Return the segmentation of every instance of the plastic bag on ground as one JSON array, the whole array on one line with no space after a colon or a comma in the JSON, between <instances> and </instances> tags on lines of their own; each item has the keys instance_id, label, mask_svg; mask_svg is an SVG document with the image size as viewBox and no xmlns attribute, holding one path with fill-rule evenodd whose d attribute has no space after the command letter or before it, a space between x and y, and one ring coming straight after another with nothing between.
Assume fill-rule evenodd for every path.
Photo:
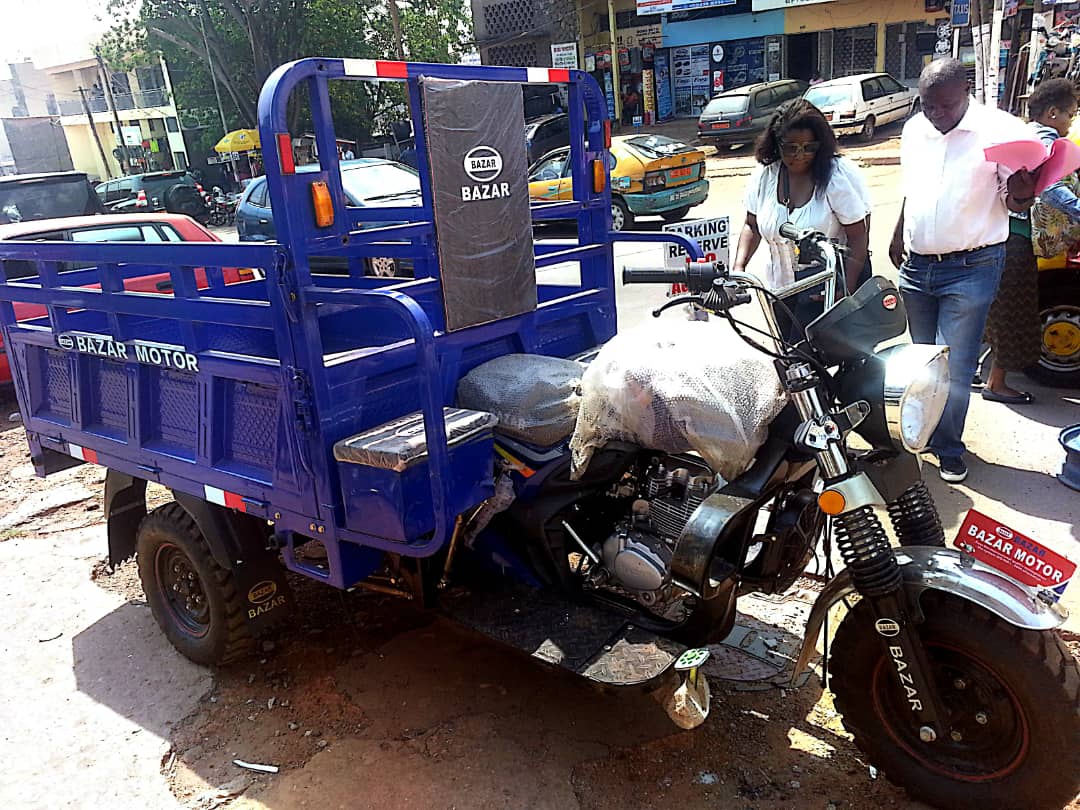
<instances>
[{"instance_id":1,"label":"plastic bag on ground","mask_svg":"<svg viewBox=\"0 0 1080 810\"><path fill-rule=\"evenodd\" d=\"M747 345L726 322L672 322L652 323L621 333L603 347L582 378L582 402L570 446L573 454L572 477L581 478L595 450L612 441L626 441L654 450L673 453L695 450L724 479L730 481L746 470L766 437L768 425L788 402L770 358Z\"/></svg>"}]
</instances>

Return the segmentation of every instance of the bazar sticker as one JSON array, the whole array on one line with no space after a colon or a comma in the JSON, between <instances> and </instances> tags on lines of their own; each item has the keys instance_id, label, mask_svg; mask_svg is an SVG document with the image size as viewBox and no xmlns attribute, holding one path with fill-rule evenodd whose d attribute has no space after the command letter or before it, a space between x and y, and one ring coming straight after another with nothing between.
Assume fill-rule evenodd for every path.
<instances>
[{"instance_id":1,"label":"bazar sticker","mask_svg":"<svg viewBox=\"0 0 1080 810\"><path fill-rule=\"evenodd\" d=\"M954 546L971 554L978 560L1008 575L1023 584L1048 589L1060 598L1076 569L1076 564L1044 545L974 510L969 510L954 542Z\"/></svg>"}]
</instances>

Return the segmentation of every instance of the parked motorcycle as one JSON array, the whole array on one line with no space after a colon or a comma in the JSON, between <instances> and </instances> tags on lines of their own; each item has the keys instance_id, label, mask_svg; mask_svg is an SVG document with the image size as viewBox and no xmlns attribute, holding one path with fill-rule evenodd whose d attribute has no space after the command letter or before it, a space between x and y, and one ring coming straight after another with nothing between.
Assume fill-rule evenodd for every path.
<instances>
[{"instance_id":1,"label":"parked motorcycle","mask_svg":"<svg viewBox=\"0 0 1080 810\"><path fill-rule=\"evenodd\" d=\"M627 613L641 627L695 646L721 640L731 631L740 594L784 592L801 574L818 546L829 561L833 542L846 567L829 581L812 609L793 679L806 669L829 610L842 601L849 606L831 645L828 667L837 708L856 742L873 764L919 799L943 808L1060 807L1080 788L1080 669L1055 632L1065 615L1051 596L1019 585L961 552L946 549L939 514L922 478L917 453L927 448L949 392L947 347L903 343L876 348L905 334L907 313L894 285L877 277L844 298L842 254L823 234L784 228L784 236L797 242L803 262L818 263L822 271L773 293L750 274L730 274L720 264L692 263L682 269L624 269L624 283L686 284L690 294L670 299L653 314L689 303L727 321L738 334L772 359L790 403L770 425L767 438L747 471L724 483L698 454L666 453L616 441L597 451L579 481L572 478L570 452L556 447L541 451L501 434L496 443L506 468L495 501L464 522L463 544L471 547L487 521L541 586ZM825 313L804 328L805 340L790 346L776 318L784 298L825 284ZM474 382L459 387L458 405L494 413L506 424L524 416L507 403L519 397L505 381L487 388ZM732 313L752 300L755 293L768 323L761 342ZM520 370L527 388L550 385L558 374L541 366ZM877 512L886 510L901 548L892 547ZM855 433L868 448L856 451L847 441ZM482 365L468 377L495 378ZM444 584L456 553L452 549L444 573Z\"/></svg>"},{"instance_id":2,"label":"parked motorcycle","mask_svg":"<svg viewBox=\"0 0 1080 810\"><path fill-rule=\"evenodd\" d=\"M207 204L209 211L209 224L213 226L222 226L233 223L239 199L239 195L226 194L221 187L215 185L206 197Z\"/></svg>"}]
</instances>

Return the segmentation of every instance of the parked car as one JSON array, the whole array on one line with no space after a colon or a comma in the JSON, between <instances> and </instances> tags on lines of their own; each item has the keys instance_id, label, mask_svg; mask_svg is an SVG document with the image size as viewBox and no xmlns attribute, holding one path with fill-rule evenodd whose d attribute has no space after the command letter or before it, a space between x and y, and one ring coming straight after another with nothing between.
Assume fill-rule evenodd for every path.
<instances>
[{"instance_id":1,"label":"parked car","mask_svg":"<svg viewBox=\"0 0 1080 810\"><path fill-rule=\"evenodd\" d=\"M376 158L363 158L349 161L342 161L340 165L345 195L350 206L365 207L420 206L422 202L419 174L415 169L397 162ZM240 241L269 241L277 238L266 178L261 176L253 179L244 191L236 211L236 225ZM368 275L387 277L411 275L411 264L387 257L366 259ZM316 262L332 273L341 263L329 259ZM297 167L297 172L316 171L317 166ZM391 223L377 223L384 226Z\"/></svg>"},{"instance_id":2,"label":"parked car","mask_svg":"<svg viewBox=\"0 0 1080 810\"><path fill-rule=\"evenodd\" d=\"M110 212L117 213L157 212L162 211L185 214L205 223L209 217L209 211L204 200L202 188L191 174L185 171L162 171L131 175L107 181L97 186L96 191L98 196Z\"/></svg>"},{"instance_id":3,"label":"parked car","mask_svg":"<svg viewBox=\"0 0 1080 810\"><path fill-rule=\"evenodd\" d=\"M77 216L0 225L0 241L63 241L77 243L110 242L221 242L218 237L187 216L174 213L120 215L103 218L95 216ZM168 295L172 290L172 279L167 273L124 279L125 290ZM37 276L37 267L32 261L9 260L4 263L8 281ZM45 307L37 304L14 303L15 317L22 322L47 315ZM223 280L227 284L256 279L256 271L245 268L223 268ZM10 383L12 379L7 356L0 337L0 384ZM202 290L209 286L205 270L196 268L196 285ZM60 265L60 271L78 269L80 265L66 262Z\"/></svg>"},{"instance_id":4,"label":"parked car","mask_svg":"<svg viewBox=\"0 0 1080 810\"><path fill-rule=\"evenodd\" d=\"M733 145L749 143L756 139L765 128L771 115L782 103L803 95L808 85L802 80L786 79L777 81L752 84L726 91L712 98L704 107L698 121L698 135L700 139L724 145Z\"/></svg>"},{"instance_id":5,"label":"parked car","mask_svg":"<svg viewBox=\"0 0 1080 810\"><path fill-rule=\"evenodd\" d=\"M859 135L862 140L870 140L879 126L904 119L918 110L919 100L917 91L906 87L887 73L869 73L835 79L820 83L808 89L804 97L820 109L832 125L836 135Z\"/></svg>"},{"instance_id":6,"label":"parked car","mask_svg":"<svg viewBox=\"0 0 1080 810\"><path fill-rule=\"evenodd\" d=\"M61 217L80 216L106 213L106 208L94 192L94 188L86 174L81 172L57 172L0 177L0 225Z\"/></svg>"},{"instance_id":7,"label":"parked car","mask_svg":"<svg viewBox=\"0 0 1080 810\"><path fill-rule=\"evenodd\" d=\"M669 223L683 219L692 207L705 201L708 195L708 182L705 177L705 156L703 152L676 140L661 135L638 134L613 138L609 156L612 199L612 228L616 231L630 228L636 216L657 214ZM574 199L569 157L570 147L566 146L545 155L529 169L529 191L531 199L539 201Z\"/></svg>"},{"instance_id":8,"label":"parked car","mask_svg":"<svg viewBox=\"0 0 1080 810\"><path fill-rule=\"evenodd\" d=\"M542 156L559 147L569 146L570 138L570 131L569 118L566 114L553 114L538 117L526 122L525 132L528 152L528 158L530 165Z\"/></svg>"}]
</instances>

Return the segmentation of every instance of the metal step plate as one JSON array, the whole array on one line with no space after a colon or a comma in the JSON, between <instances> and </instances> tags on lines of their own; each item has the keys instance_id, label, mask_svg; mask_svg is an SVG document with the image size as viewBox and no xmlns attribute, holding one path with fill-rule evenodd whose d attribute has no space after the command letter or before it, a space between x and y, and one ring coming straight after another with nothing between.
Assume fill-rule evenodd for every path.
<instances>
[{"instance_id":1,"label":"metal step plate","mask_svg":"<svg viewBox=\"0 0 1080 810\"><path fill-rule=\"evenodd\" d=\"M460 591L442 595L440 607L449 617L490 638L519 649L548 664L554 664L606 686L641 686L649 684L669 670L687 647L628 624L627 617L596 607L571 603L555 594L522 587L492 592Z\"/></svg>"}]
</instances>

